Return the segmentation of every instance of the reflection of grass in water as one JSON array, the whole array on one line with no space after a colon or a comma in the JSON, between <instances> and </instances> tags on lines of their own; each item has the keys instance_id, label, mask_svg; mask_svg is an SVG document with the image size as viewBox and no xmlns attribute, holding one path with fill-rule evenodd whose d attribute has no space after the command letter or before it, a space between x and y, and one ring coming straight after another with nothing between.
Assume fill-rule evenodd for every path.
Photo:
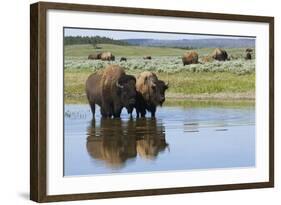
<instances>
[{"instance_id":1,"label":"reflection of grass in water","mask_svg":"<svg viewBox=\"0 0 281 205\"><path fill-rule=\"evenodd\" d=\"M67 110L64 112L64 116L65 118L78 119L86 119L89 114L91 114L90 109L86 111L84 111L82 112L78 110L79 111L73 111Z\"/></svg>"},{"instance_id":2,"label":"reflection of grass in water","mask_svg":"<svg viewBox=\"0 0 281 205\"><path fill-rule=\"evenodd\" d=\"M255 105L255 101L250 100L246 100L236 101L238 100L232 101L226 101L208 100L210 101L202 100L194 100L178 99L174 100L176 99L170 100L172 99L167 99L164 104L164 106L173 107L173 106L188 107L228 107L233 108L238 107L236 108L245 107L254 107Z\"/></svg>"}]
</instances>

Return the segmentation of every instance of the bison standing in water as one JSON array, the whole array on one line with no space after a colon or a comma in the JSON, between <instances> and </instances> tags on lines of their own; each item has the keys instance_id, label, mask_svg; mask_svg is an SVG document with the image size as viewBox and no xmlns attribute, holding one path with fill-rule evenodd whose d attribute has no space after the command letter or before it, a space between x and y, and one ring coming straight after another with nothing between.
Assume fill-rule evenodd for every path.
<instances>
[{"instance_id":1,"label":"bison standing in water","mask_svg":"<svg viewBox=\"0 0 281 205\"><path fill-rule=\"evenodd\" d=\"M101 113L102 117L112 117L119 118L123 107L126 107L129 113L131 113L133 109L135 104L136 94L136 81L135 77L131 75L127 75L121 67L117 65L110 65L103 70L93 74L89 76L86 82L86 93L94 118L95 112L95 104L99 105L101 109Z\"/></svg>"},{"instance_id":2,"label":"bison standing in water","mask_svg":"<svg viewBox=\"0 0 281 205\"><path fill-rule=\"evenodd\" d=\"M220 61L224 61L228 59L228 55L226 51L224 49L216 48L212 53L211 55L213 59Z\"/></svg>"},{"instance_id":3,"label":"bison standing in water","mask_svg":"<svg viewBox=\"0 0 281 205\"><path fill-rule=\"evenodd\" d=\"M198 53L194 51L190 51L192 52L188 52L184 53L183 58L182 56L182 61L184 66L186 65L193 64L197 64L198 62Z\"/></svg>"},{"instance_id":4,"label":"bison standing in water","mask_svg":"<svg viewBox=\"0 0 281 205\"><path fill-rule=\"evenodd\" d=\"M137 116L138 118L141 113L141 117L145 117L146 111L147 110L151 113L151 117L155 117L156 107L163 104L165 100L165 92L167 88L168 90L168 85L164 81L158 80L157 76L153 73L148 71L145 71L140 74L137 78L136 86L137 94L135 107L136 109Z\"/></svg>"}]
</instances>

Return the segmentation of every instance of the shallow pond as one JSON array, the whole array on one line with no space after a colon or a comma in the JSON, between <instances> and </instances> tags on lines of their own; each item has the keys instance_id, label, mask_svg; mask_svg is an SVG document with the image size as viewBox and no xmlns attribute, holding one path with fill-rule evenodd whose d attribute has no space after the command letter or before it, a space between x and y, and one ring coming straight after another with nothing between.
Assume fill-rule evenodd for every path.
<instances>
[{"instance_id":1,"label":"shallow pond","mask_svg":"<svg viewBox=\"0 0 281 205\"><path fill-rule=\"evenodd\" d=\"M101 119L97 105L95 120L92 120L92 116L88 105L65 105L64 124L64 176L105 174L118 173L163 171L224 168L247 167L255 166L255 110L254 106L214 106L210 105L200 106L177 106L163 107L159 108L156 114L156 119L147 118L143 119L130 118L124 109L120 119Z\"/></svg>"}]
</instances>

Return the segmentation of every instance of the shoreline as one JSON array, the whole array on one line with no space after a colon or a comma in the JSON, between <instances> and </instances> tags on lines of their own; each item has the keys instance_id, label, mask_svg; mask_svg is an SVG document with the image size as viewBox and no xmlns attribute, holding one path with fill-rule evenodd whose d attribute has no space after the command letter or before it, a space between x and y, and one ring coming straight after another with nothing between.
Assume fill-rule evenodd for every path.
<instances>
[{"instance_id":1,"label":"shoreline","mask_svg":"<svg viewBox=\"0 0 281 205\"><path fill-rule=\"evenodd\" d=\"M248 92L231 92L211 93L191 94L171 93L167 93L166 98L166 99L185 100L200 100L204 101L204 100L208 101L209 100L234 101L238 100L241 101L245 100L250 101L254 101L255 99L255 93L254 91L250 91Z\"/></svg>"},{"instance_id":2,"label":"shoreline","mask_svg":"<svg viewBox=\"0 0 281 205\"><path fill-rule=\"evenodd\" d=\"M171 93L166 93L166 101L169 102L189 101L192 102L196 101L207 102L226 102L237 103L245 101L248 102L255 102L255 92L253 91L250 91L246 92L237 92L239 93L232 92L224 93L226 92L220 93L214 93L208 94L210 93L192 94ZM88 103L85 94L77 95L74 94L70 95L65 95L64 98L64 103L66 104L70 104L74 103L76 104L80 103L82 104L86 104Z\"/></svg>"}]
</instances>

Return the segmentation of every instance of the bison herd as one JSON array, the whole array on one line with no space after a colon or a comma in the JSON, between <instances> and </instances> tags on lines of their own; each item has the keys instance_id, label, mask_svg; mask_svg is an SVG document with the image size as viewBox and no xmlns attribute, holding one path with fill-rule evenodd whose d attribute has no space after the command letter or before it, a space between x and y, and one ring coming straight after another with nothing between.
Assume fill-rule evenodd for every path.
<instances>
[{"instance_id":1,"label":"bison herd","mask_svg":"<svg viewBox=\"0 0 281 205\"><path fill-rule=\"evenodd\" d=\"M118 65L109 65L108 67L89 76L86 82L86 93L88 101L90 105L93 116L95 115L95 105L99 105L102 117L107 118L120 118L121 111L125 107L131 116L134 109L136 109L137 117L145 117L147 111L151 112L151 117L155 117L156 107L163 104L165 100L165 92L169 85L158 79L156 74L147 71L143 72L136 78L134 76L126 74L123 68Z\"/></svg>"},{"instance_id":2,"label":"bison herd","mask_svg":"<svg viewBox=\"0 0 281 205\"><path fill-rule=\"evenodd\" d=\"M215 48L211 54L206 56L202 56L202 61L206 63L207 62L214 61L212 60L223 61L230 60L230 59L227 52L223 49L219 48ZM185 67L185 65L201 63L203 62L199 62L199 56L197 52L195 51L188 51L190 52L185 52L182 57L182 62ZM115 56L110 52L98 52L100 53L90 54L87 59L94 60L113 61L115 60ZM247 48L245 51L245 60L248 60L252 59L253 48ZM143 59L146 60L150 60L153 58L150 56L144 56ZM128 58L124 57L120 57L120 62L125 61L126 63L127 59Z\"/></svg>"},{"instance_id":3,"label":"bison herd","mask_svg":"<svg viewBox=\"0 0 281 205\"><path fill-rule=\"evenodd\" d=\"M223 49L219 48L216 48L211 54L202 58L202 61L206 63L207 62L214 61L212 60L223 61L230 60L230 59L227 52ZM186 52L182 57L183 66L191 64L195 64L199 63L199 57L198 53L194 51L189 51L191 52ZM252 58L252 55L253 49L249 48L246 49L245 59L248 60Z\"/></svg>"}]
</instances>

